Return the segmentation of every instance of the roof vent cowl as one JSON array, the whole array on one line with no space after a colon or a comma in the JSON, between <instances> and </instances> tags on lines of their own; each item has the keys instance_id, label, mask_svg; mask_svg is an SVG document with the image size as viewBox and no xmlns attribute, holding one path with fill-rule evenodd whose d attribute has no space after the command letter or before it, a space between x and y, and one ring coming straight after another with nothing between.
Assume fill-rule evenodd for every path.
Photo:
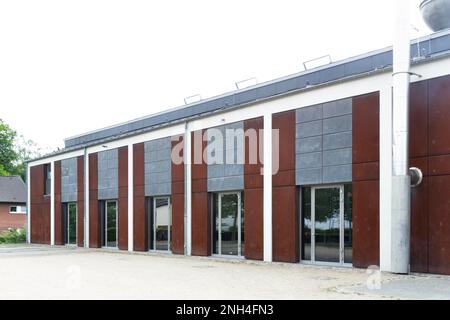
<instances>
[{"instance_id":1,"label":"roof vent cowl","mask_svg":"<svg viewBox=\"0 0 450 320\"><path fill-rule=\"evenodd\" d=\"M423 0L420 5L420 10L425 21L428 26L435 32L446 29L450 28L450 0Z\"/></svg>"}]
</instances>

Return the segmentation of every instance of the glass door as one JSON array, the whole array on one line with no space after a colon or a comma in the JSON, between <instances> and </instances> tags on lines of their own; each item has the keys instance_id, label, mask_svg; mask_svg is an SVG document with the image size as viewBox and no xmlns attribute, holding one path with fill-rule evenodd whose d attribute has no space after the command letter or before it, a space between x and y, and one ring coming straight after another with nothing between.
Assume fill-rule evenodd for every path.
<instances>
[{"instance_id":1,"label":"glass door","mask_svg":"<svg viewBox=\"0 0 450 320\"><path fill-rule=\"evenodd\" d=\"M325 262L340 263L341 261L341 206L341 188L320 188L314 189L314 227L313 233L314 245L314 260L320 262Z\"/></svg>"},{"instance_id":2,"label":"glass door","mask_svg":"<svg viewBox=\"0 0 450 320\"><path fill-rule=\"evenodd\" d=\"M236 256L243 256L243 220L241 198L241 193L223 193L218 195L217 202L217 213L215 216L214 230L215 242L214 253L219 255Z\"/></svg>"},{"instance_id":3,"label":"glass door","mask_svg":"<svg viewBox=\"0 0 450 320\"><path fill-rule=\"evenodd\" d=\"M159 251L171 251L171 239L172 217L170 199L169 197L160 197L154 198L153 217L153 245L152 249Z\"/></svg>"},{"instance_id":4,"label":"glass door","mask_svg":"<svg viewBox=\"0 0 450 320\"><path fill-rule=\"evenodd\" d=\"M75 203L69 203L67 204L66 215L66 223L67 221L66 230L66 244L69 245L76 245L77 243L77 204Z\"/></svg>"},{"instance_id":5,"label":"glass door","mask_svg":"<svg viewBox=\"0 0 450 320\"><path fill-rule=\"evenodd\" d=\"M352 191L351 185L341 186L333 186L306 188L302 188L302 260L314 263L327 263L344 265L352 262Z\"/></svg>"},{"instance_id":6,"label":"glass door","mask_svg":"<svg viewBox=\"0 0 450 320\"><path fill-rule=\"evenodd\" d=\"M117 228L118 223L117 214L117 201L105 201L105 222L104 224L105 228L104 232L105 236L105 247L117 248L117 237L118 237L117 233L118 227Z\"/></svg>"}]
</instances>

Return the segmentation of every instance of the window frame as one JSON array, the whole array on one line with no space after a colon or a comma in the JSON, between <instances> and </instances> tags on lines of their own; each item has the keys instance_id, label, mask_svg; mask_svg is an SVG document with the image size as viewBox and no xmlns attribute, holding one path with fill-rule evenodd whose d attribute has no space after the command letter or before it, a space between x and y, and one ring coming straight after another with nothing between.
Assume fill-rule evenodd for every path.
<instances>
[{"instance_id":1,"label":"window frame","mask_svg":"<svg viewBox=\"0 0 450 320\"><path fill-rule=\"evenodd\" d=\"M14 205L13 205L9 207L9 213L13 215L25 215L27 212L26 206ZM15 211L12 210L12 208L15 208Z\"/></svg>"},{"instance_id":2,"label":"window frame","mask_svg":"<svg viewBox=\"0 0 450 320\"><path fill-rule=\"evenodd\" d=\"M52 179L51 165L49 162L48 164L44 164L44 191L43 189L44 196L50 196L51 194L51 183L52 185L51 177Z\"/></svg>"}]
</instances>

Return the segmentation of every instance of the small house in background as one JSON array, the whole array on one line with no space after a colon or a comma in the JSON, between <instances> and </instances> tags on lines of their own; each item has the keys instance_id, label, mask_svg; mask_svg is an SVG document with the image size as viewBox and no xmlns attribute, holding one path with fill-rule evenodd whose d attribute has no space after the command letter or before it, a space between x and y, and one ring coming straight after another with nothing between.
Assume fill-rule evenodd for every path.
<instances>
[{"instance_id":1,"label":"small house in background","mask_svg":"<svg viewBox=\"0 0 450 320\"><path fill-rule=\"evenodd\" d=\"M26 202L27 196L26 189L26 185L19 176L0 176L0 233L12 228L16 229L24 227L26 222Z\"/></svg>"}]
</instances>

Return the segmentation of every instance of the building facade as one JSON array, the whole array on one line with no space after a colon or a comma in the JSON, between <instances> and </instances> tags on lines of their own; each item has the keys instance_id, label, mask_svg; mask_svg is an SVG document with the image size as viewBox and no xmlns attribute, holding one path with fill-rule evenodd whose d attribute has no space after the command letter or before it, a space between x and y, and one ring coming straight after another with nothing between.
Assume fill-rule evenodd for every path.
<instances>
[{"instance_id":1,"label":"building facade","mask_svg":"<svg viewBox=\"0 0 450 320\"><path fill-rule=\"evenodd\" d=\"M64 150L30 162L28 167L29 181L29 241L35 243L139 251L152 251L199 256L223 256L267 261L361 267L376 266L388 271L391 259L390 235L396 230L391 224L392 132L392 49L388 48L158 114L68 139ZM411 271L450 274L450 110L450 32L445 31L414 41L411 47L412 70L417 76L412 78L410 93L410 164L423 172L423 182L411 192Z\"/></svg>"},{"instance_id":2,"label":"building facade","mask_svg":"<svg viewBox=\"0 0 450 320\"><path fill-rule=\"evenodd\" d=\"M26 224L26 203L27 199L26 190L26 186L21 177L15 176L0 176L0 234L10 229L17 229L24 228Z\"/></svg>"}]
</instances>

